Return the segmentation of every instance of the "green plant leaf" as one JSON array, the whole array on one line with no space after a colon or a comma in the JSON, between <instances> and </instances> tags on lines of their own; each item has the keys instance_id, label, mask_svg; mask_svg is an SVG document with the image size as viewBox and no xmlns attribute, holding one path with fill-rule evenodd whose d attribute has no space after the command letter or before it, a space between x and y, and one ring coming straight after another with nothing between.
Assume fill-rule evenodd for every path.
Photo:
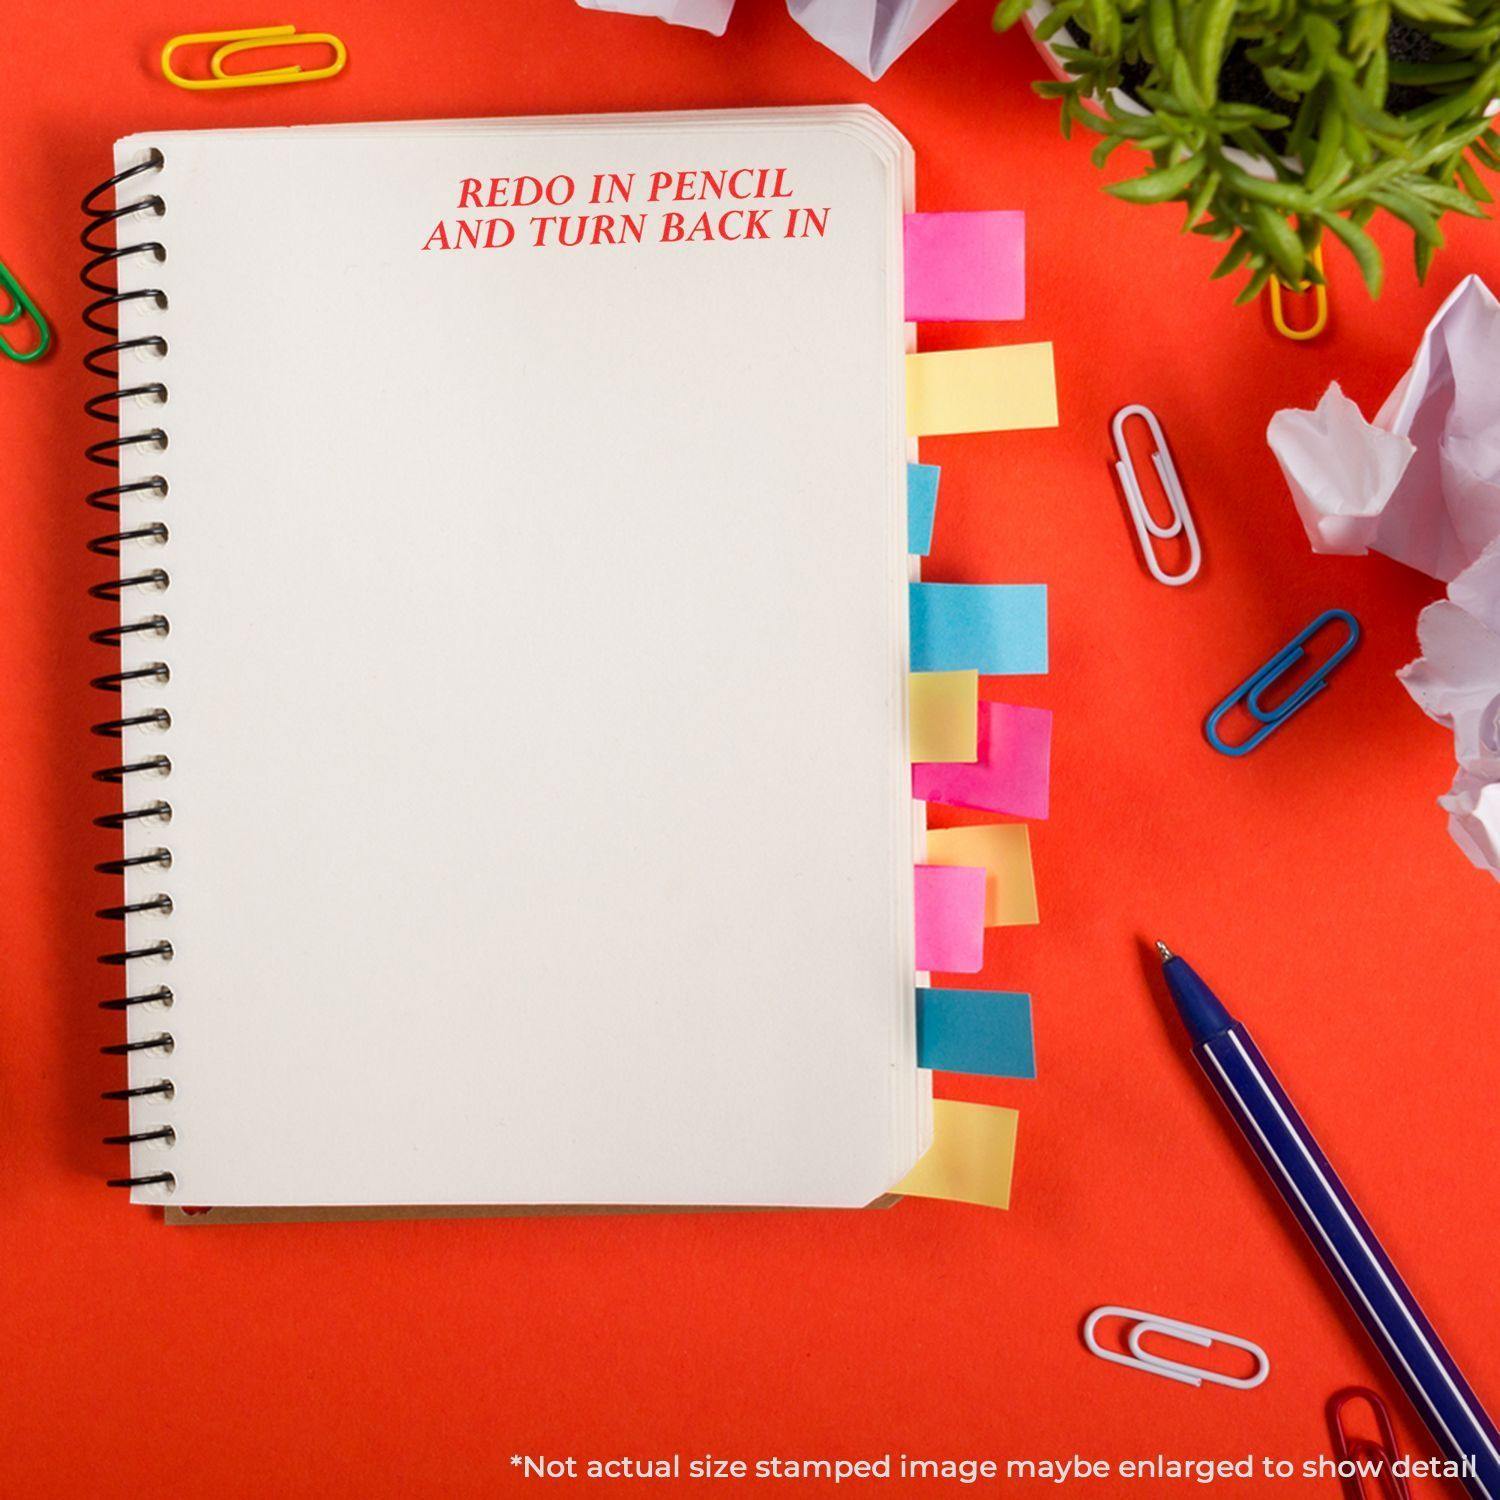
<instances>
[{"instance_id":1,"label":"green plant leaf","mask_svg":"<svg viewBox=\"0 0 1500 1500\"><path fill-rule=\"evenodd\" d=\"M1343 122L1343 140L1345 148L1354 163L1360 166L1366 166L1376 158L1369 139L1353 119L1346 117Z\"/></svg>"},{"instance_id":2,"label":"green plant leaf","mask_svg":"<svg viewBox=\"0 0 1500 1500\"><path fill-rule=\"evenodd\" d=\"M1019 22L1029 8L1031 0L1001 0L993 15L992 26L995 31L1004 33Z\"/></svg>"},{"instance_id":3,"label":"green plant leaf","mask_svg":"<svg viewBox=\"0 0 1500 1500\"><path fill-rule=\"evenodd\" d=\"M1178 51L1174 56L1168 70L1168 76L1172 92L1182 101L1188 110L1198 112L1206 108L1205 102L1200 95L1186 57L1182 52Z\"/></svg>"},{"instance_id":4,"label":"green plant leaf","mask_svg":"<svg viewBox=\"0 0 1500 1500\"><path fill-rule=\"evenodd\" d=\"M1215 116L1221 127L1236 126L1247 126L1262 130L1277 130L1289 128L1292 123L1290 116L1273 112L1253 104L1236 102L1232 103L1221 103L1216 107Z\"/></svg>"},{"instance_id":5,"label":"green plant leaf","mask_svg":"<svg viewBox=\"0 0 1500 1500\"><path fill-rule=\"evenodd\" d=\"M1226 132L1232 142L1252 158L1269 166L1277 182L1297 186L1297 172L1284 161L1280 153L1258 129L1248 126L1237 126Z\"/></svg>"},{"instance_id":6,"label":"green plant leaf","mask_svg":"<svg viewBox=\"0 0 1500 1500\"><path fill-rule=\"evenodd\" d=\"M1419 128L1408 119L1394 117L1368 99L1360 88L1341 79L1336 84L1339 102L1346 117L1355 122L1368 136L1397 140L1403 137L1416 135Z\"/></svg>"},{"instance_id":7,"label":"green plant leaf","mask_svg":"<svg viewBox=\"0 0 1500 1500\"><path fill-rule=\"evenodd\" d=\"M1313 9L1304 9L1294 6L1293 11L1301 21L1307 50L1312 57L1330 64L1337 60L1342 39L1337 22Z\"/></svg>"},{"instance_id":8,"label":"green plant leaf","mask_svg":"<svg viewBox=\"0 0 1500 1500\"><path fill-rule=\"evenodd\" d=\"M1123 139L1117 136L1106 136L1097 143L1091 150L1091 161L1096 169L1102 169L1114 151L1124 144Z\"/></svg>"},{"instance_id":9,"label":"green plant leaf","mask_svg":"<svg viewBox=\"0 0 1500 1500\"><path fill-rule=\"evenodd\" d=\"M1300 284L1304 278L1305 252L1301 240L1286 218L1264 204L1256 204L1251 211L1251 218L1260 244L1270 257L1277 272L1292 285Z\"/></svg>"},{"instance_id":10,"label":"green plant leaf","mask_svg":"<svg viewBox=\"0 0 1500 1500\"><path fill-rule=\"evenodd\" d=\"M1406 223L1417 237L1437 245L1442 244L1442 237L1437 227L1436 218L1423 202L1412 194L1398 188L1388 186L1371 193L1372 201Z\"/></svg>"},{"instance_id":11,"label":"green plant leaf","mask_svg":"<svg viewBox=\"0 0 1500 1500\"><path fill-rule=\"evenodd\" d=\"M1452 211L1469 217L1483 219L1487 216L1481 204L1454 187L1421 178L1415 178L1408 185L1408 190L1413 196L1438 209Z\"/></svg>"},{"instance_id":12,"label":"green plant leaf","mask_svg":"<svg viewBox=\"0 0 1500 1500\"><path fill-rule=\"evenodd\" d=\"M1055 7L1052 12L1035 25L1035 34L1039 41L1047 41L1059 30L1066 26L1071 17L1070 12L1062 7Z\"/></svg>"},{"instance_id":13,"label":"green plant leaf","mask_svg":"<svg viewBox=\"0 0 1500 1500\"><path fill-rule=\"evenodd\" d=\"M1125 144L1125 138L1117 135L1107 121L1099 116L1096 112L1084 107L1078 118L1078 123L1088 130L1103 137L1116 139L1118 144Z\"/></svg>"},{"instance_id":14,"label":"green plant leaf","mask_svg":"<svg viewBox=\"0 0 1500 1500\"><path fill-rule=\"evenodd\" d=\"M1196 13L1193 41L1193 72L1198 91L1206 107L1217 102L1219 75L1225 52L1231 22L1234 16L1237 0L1199 0L1194 8Z\"/></svg>"},{"instance_id":15,"label":"green plant leaf","mask_svg":"<svg viewBox=\"0 0 1500 1500\"><path fill-rule=\"evenodd\" d=\"M1485 52L1500 41L1500 21L1491 20L1484 26L1468 26L1449 31L1432 31L1433 40L1443 46L1450 46L1456 52ZM1490 6L1490 15L1494 18L1494 6Z\"/></svg>"},{"instance_id":16,"label":"green plant leaf","mask_svg":"<svg viewBox=\"0 0 1500 1500\"><path fill-rule=\"evenodd\" d=\"M1118 54L1121 47L1121 26L1119 14L1111 0L1085 0L1084 13L1087 19L1091 38L1092 49L1102 55L1109 56Z\"/></svg>"},{"instance_id":17,"label":"green plant leaf","mask_svg":"<svg viewBox=\"0 0 1500 1500\"><path fill-rule=\"evenodd\" d=\"M1473 61L1443 62L1410 62L1393 60L1390 66L1390 79L1394 83L1410 87L1423 87L1454 82L1466 82L1475 76L1476 70Z\"/></svg>"},{"instance_id":18,"label":"green plant leaf","mask_svg":"<svg viewBox=\"0 0 1500 1500\"><path fill-rule=\"evenodd\" d=\"M1219 279L1232 273L1245 263L1251 248L1249 240L1243 235L1236 239L1215 268L1210 274L1211 279Z\"/></svg>"},{"instance_id":19,"label":"green plant leaf","mask_svg":"<svg viewBox=\"0 0 1500 1500\"><path fill-rule=\"evenodd\" d=\"M1433 41L1443 46L1462 51L1478 51L1490 49L1500 40L1500 24L1492 24L1481 27L1470 27L1454 30L1440 30L1429 33Z\"/></svg>"},{"instance_id":20,"label":"green plant leaf","mask_svg":"<svg viewBox=\"0 0 1500 1500\"><path fill-rule=\"evenodd\" d=\"M1152 110L1157 117L1158 124L1176 129L1184 124L1190 112L1174 92L1169 89L1142 87L1136 91L1138 98Z\"/></svg>"},{"instance_id":21,"label":"green plant leaf","mask_svg":"<svg viewBox=\"0 0 1500 1500\"><path fill-rule=\"evenodd\" d=\"M1106 191L1124 201L1143 204L1164 202L1178 196L1195 180L1206 164L1205 158L1196 155L1169 167L1162 168L1132 179L1107 185Z\"/></svg>"},{"instance_id":22,"label":"green plant leaf","mask_svg":"<svg viewBox=\"0 0 1500 1500\"><path fill-rule=\"evenodd\" d=\"M1456 172L1466 191L1477 203L1488 204L1493 202L1493 196L1470 161L1461 157L1456 161Z\"/></svg>"},{"instance_id":23,"label":"green plant leaf","mask_svg":"<svg viewBox=\"0 0 1500 1500\"><path fill-rule=\"evenodd\" d=\"M1350 54L1354 59L1361 61L1377 54L1386 56L1386 40L1389 28L1390 10L1388 4L1363 4L1355 9L1353 21L1349 29L1348 46Z\"/></svg>"},{"instance_id":24,"label":"green plant leaf","mask_svg":"<svg viewBox=\"0 0 1500 1500\"><path fill-rule=\"evenodd\" d=\"M1434 27L1440 25L1462 28L1469 23L1470 18L1461 5L1444 0L1393 0L1393 8L1418 26Z\"/></svg>"},{"instance_id":25,"label":"green plant leaf","mask_svg":"<svg viewBox=\"0 0 1500 1500\"><path fill-rule=\"evenodd\" d=\"M1373 297L1378 297L1383 283L1383 264L1379 249L1371 237L1353 221L1334 214L1319 215L1326 228L1344 243L1354 257L1369 293Z\"/></svg>"},{"instance_id":26,"label":"green plant leaf","mask_svg":"<svg viewBox=\"0 0 1500 1500\"><path fill-rule=\"evenodd\" d=\"M1263 264L1256 269L1249 280L1236 296L1234 300L1236 305L1244 305L1254 300L1262 291L1264 287L1271 278L1273 271L1270 264Z\"/></svg>"},{"instance_id":27,"label":"green plant leaf","mask_svg":"<svg viewBox=\"0 0 1500 1500\"><path fill-rule=\"evenodd\" d=\"M1218 190L1221 182L1221 174L1215 170L1211 170L1198 181L1189 200L1183 227L1185 232L1191 229L1202 217Z\"/></svg>"},{"instance_id":28,"label":"green plant leaf","mask_svg":"<svg viewBox=\"0 0 1500 1500\"><path fill-rule=\"evenodd\" d=\"M1424 283L1437 249L1436 245L1419 237L1414 237L1413 241L1414 263L1419 284Z\"/></svg>"},{"instance_id":29,"label":"green plant leaf","mask_svg":"<svg viewBox=\"0 0 1500 1500\"><path fill-rule=\"evenodd\" d=\"M1325 70L1320 66L1310 67L1300 72L1295 72L1283 67L1271 65L1263 68L1263 76L1270 89L1282 98L1293 99L1313 89L1321 80Z\"/></svg>"},{"instance_id":30,"label":"green plant leaf","mask_svg":"<svg viewBox=\"0 0 1500 1500\"><path fill-rule=\"evenodd\" d=\"M1399 119L1385 111L1389 80L1390 56L1383 47L1371 54L1360 82L1360 88L1364 98L1376 109L1394 123L1399 123Z\"/></svg>"},{"instance_id":31,"label":"green plant leaf","mask_svg":"<svg viewBox=\"0 0 1500 1500\"><path fill-rule=\"evenodd\" d=\"M1160 71L1169 73L1178 52L1174 10L1172 0L1147 0L1147 31L1156 68Z\"/></svg>"},{"instance_id":32,"label":"green plant leaf","mask_svg":"<svg viewBox=\"0 0 1500 1500\"><path fill-rule=\"evenodd\" d=\"M1428 106L1420 106L1409 112L1407 118L1422 125L1431 124L1447 125L1462 120L1487 106L1493 97L1500 82L1500 59L1489 63L1468 87Z\"/></svg>"},{"instance_id":33,"label":"green plant leaf","mask_svg":"<svg viewBox=\"0 0 1500 1500\"><path fill-rule=\"evenodd\" d=\"M1326 196L1327 192L1343 181L1352 163L1349 155L1343 147L1344 127L1342 115L1336 99L1331 98L1324 118L1322 130L1307 168L1304 181L1316 200Z\"/></svg>"},{"instance_id":34,"label":"green plant leaf","mask_svg":"<svg viewBox=\"0 0 1500 1500\"><path fill-rule=\"evenodd\" d=\"M1245 198L1293 213L1309 211L1312 206L1311 198L1304 189L1297 185L1278 181L1267 181L1252 176L1226 160L1220 168L1226 185Z\"/></svg>"},{"instance_id":35,"label":"green plant leaf","mask_svg":"<svg viewBox=\"0 0 1500 1500\"><path fill-rule=\"evenodd\" d=\"M1289 155L1305 163L1309 159L1314 130L1327 130L1326 116L1329 100L1321 83L1300 99L1293 121L1287 133L1287 151Z\"/></svg>"},{"instance_id":36,"label":"green plant leaf","mask_svg":"<svg viewBox=\"0 0 1500 1500\"><path fill-rule=\"evenodd\" d=\"M1147 116L1119 111L1111 99L1106 104L1106 116L1113 131L1125 139L1139 142L1162 133L1162 121L1159 117Z\"/></svg>"}]
</instances>

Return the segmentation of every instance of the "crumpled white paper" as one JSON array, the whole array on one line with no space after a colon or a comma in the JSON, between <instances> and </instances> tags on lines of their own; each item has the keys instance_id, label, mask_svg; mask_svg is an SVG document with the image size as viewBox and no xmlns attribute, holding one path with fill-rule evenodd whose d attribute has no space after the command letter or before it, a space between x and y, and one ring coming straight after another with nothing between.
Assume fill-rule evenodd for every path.
<instances>
[{"instance_id":1,"label":"crumpled white paper","mask_svg":"<svg viewBox=\"0 0 1500 1500\"><path fill-rule=\"evenodd\" d=\"M1498 535L1471 565L1449 585L1448 598L1423 609L1417 624L1422 656L1397 674L1423 712L1453 731L1458 768L1452 789L1437 801L1448 812L1450 835L1477 866L1500 878L1500 539Z\"/></svg>"},{"instance_id":2,"label":"crumpled white paper","mask_svg":"<svg viewBox=\"0 0 1500 1500\"><path fill-rule=\"evenodd\" d=\"M1437 801L1449 815L1450 834L1474 864L1500 879L1500 303L1479 278L1470 275L1448 297L1423 335L1415 360L1370 424L1334 383L1313 411L1283 410L1273 415L1267 433L1315 552L1361 554L1373 549L1448 583L1447 598L1424 609L1417 620L1421 657L1397 674L1425 714L1452 730L1458 767L1452 789Z\"/></svg>"},{"instance_id":3,"label":"crumpled white paper","mask_svg":"<svg viewBox=\"0 0 1500 1500\"><path fill-rule=\"evenodd\" d=\"M1408 438L1371 425L1334 381L1313 411L1290 409L1275 412L1268 428L1268 439L1292 491L1293 499L1315 552L1365 554L1376 543L1383 513L1415 450Z\"/></svg>"},{"instance_id":4,"label":"crumpled white paper","mask_svg":"<svg viewBox=\"0 0 1500 1500\"><path fill-rule=\"evenodd\" d=\"M1430 717L1453 730L1458 763L1474 773L1500 780L1500 542L1498 538L1449 588L1449 597L1424 609L1418 619L1418 636L1422 656L1397 674L1417 703Z\"/></svg>"},{"instance_id":5,"label":"crumpled white paper","mask_svg":"<svg viewBox=\"0 0 1500 1500\"><path fill-rule=\"evenodd\" d=\"M1495 874L1500 867L1500 782L1489 782L1460 769L1450 793L1436 800L1448 812L1450 835L1475 866Z\"/></svg>"},{"instance_id":6,"label":"crumpled white paper","mask_svg":"<svg viewBox=\"0 0 1500 1500\"><path fill-rule=\"evenodd\" d=\"M788 12L804 30L874 81L957 1L955 0L786 0ZM576 0L585 9L649 16L723 35L735 0Z\"/></svg>"},{"instance_id":7,"label":"crumpled white paper","mask_svg":"<svg viewBox=\"0 0 1500 1500\"><path fill-rule=\"evenodd\" d=\"M1455 578L1500 530L1500 304L1479 277L1469 276L1450 295L1426 329L1412 365L1370 424L1333 383L1314 411L1284 410L1272 415L1268 436L1315 551L1358 554L1373 549L1445 582Z\"/></svg>"},{"instance_id":8,"label":"crumpled white paper","mask_svg":"<svg viewBox=\"0 0 1500 1500\"><path fill-rule=\"evenodd\" d=\"M576 0L584 9L658 18L671 24L687 26L707 31L716 36L722 36L728 23L735 0Z\"/></svg>"}]
</instances>

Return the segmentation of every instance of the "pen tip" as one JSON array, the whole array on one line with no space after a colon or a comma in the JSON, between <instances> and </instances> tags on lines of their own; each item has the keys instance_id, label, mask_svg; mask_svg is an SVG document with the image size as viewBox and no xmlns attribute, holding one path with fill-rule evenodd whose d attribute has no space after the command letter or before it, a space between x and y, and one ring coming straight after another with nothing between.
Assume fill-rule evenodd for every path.
<instances>
[{"instance_id":1,"label":"pen tip","mask_svg":"<svg viewBox=\"0 0 1500 1500\"><path fill-rule=\"evenodd\" d=\"M1155 946L1164 964L1174 956L1171 951L1164 942L1157 940Z\"/></svg>"}]
</instances>

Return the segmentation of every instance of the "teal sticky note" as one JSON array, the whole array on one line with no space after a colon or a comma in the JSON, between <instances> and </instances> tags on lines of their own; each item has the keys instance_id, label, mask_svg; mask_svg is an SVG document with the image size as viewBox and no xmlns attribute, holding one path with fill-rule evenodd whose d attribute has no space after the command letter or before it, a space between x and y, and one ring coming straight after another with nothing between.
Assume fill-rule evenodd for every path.
<instances>
[{"instance_id":1,"label":"teal sticky note","mask_svg":"<svg viewBox=\"0 0 1500 1500\"><path fill-rule=\"evenodd\" d=\"M917 582L910 585L911 670L916 671L978 670L981 674L1042 674L1048 670L1047 627L1047 593L1045 585L978 585Z\"/></svg>"},{"instance_id":2,"label":"teal sticky note","mask_svg":"<svg viewBox=\"0 0 1500 1500\"><path fill-rule=\"evenodd\" d=\"M1012 992L918 988L916 1020L918 1066L923 1068L1005 1078L1028 1079L1036 1077L1030 995Z\"/></svg>"},{"instance_id":3,"label":"teal sticky note","mask_svg":"<svg viewBox=\"0 0 1500 1500\"><path fill-rule=\"evenodd\" d=\"M909 463L907 467L908 523L908 553L925 557L930 550L937 500L940 469L937 465Z\"/></svg>"}]
</instances>

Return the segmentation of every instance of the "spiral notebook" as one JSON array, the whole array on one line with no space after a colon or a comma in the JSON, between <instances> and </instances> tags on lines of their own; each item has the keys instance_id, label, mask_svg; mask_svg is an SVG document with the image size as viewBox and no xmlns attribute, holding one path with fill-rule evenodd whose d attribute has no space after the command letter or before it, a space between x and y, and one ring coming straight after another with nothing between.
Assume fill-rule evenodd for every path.
<instances>
[{"instance_id":1,"label":"spiral notebook","mask_svg":"<svg viewBox=\"0 0 1500 1500\"><path fill-rule=\"evenodd\" d=\"M866 1205L901 1180L929 1141L931 1089L914 1053L913 826L906 744L907 586L901 229L913 177L909 146L876 112L854 107L144 134L116 145L117 184L92 200L95 237L117 241L117 332L93 368L119 368L119 622L96 637L119 652L118 707L123 942L116 952L132 1198L177 1206L530 1205Z\"/></svg>"}]
</instances>

